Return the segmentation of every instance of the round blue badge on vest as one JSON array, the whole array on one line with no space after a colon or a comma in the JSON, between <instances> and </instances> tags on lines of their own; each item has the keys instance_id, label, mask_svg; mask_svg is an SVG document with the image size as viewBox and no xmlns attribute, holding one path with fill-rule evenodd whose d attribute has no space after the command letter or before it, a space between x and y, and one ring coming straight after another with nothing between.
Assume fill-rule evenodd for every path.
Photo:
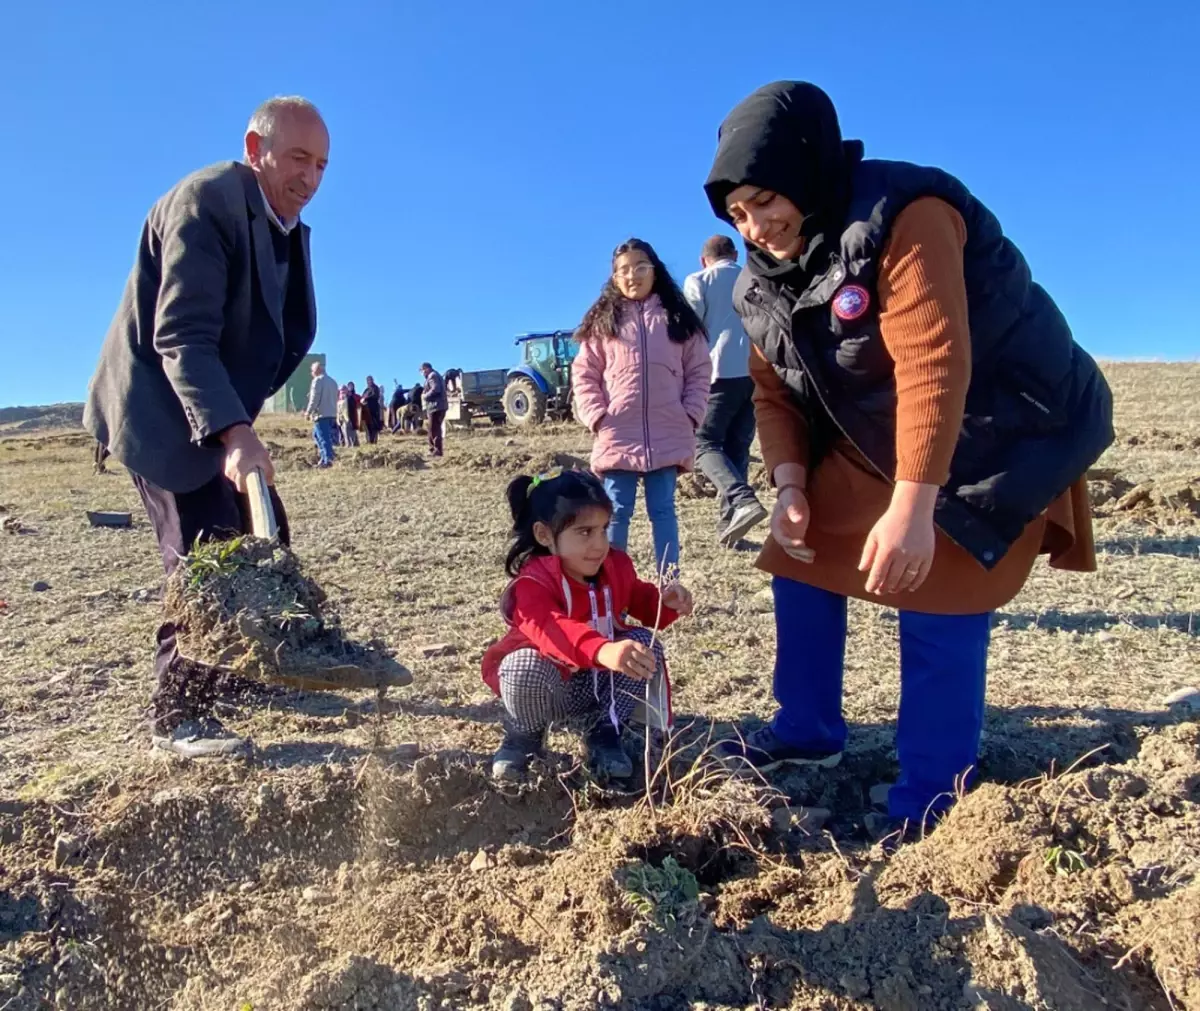
<instances>
[{"instance_id":1,"label":"round blue badge on vest","mask_svg":"<svg viewBox=\"0 0 1200 1011\"><path fill-rule=\"evenodd\" d=\"M861 317L867 312L870 300L867 290L859 285L846 285L835 294L833 301L833 310L836 317L843 321L852 321Z\"/></svg>"}]
</instances>

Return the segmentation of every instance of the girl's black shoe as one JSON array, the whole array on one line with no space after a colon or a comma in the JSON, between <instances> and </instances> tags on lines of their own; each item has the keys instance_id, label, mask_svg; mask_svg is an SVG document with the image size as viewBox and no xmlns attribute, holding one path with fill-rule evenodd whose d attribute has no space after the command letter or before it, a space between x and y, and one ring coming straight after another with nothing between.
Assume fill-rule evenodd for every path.
<instances>
[{"instance_id":1,"label":"girl's black shoe","mask_svg":"<svg viewBox=\"0 0 1200 1011\"><path fill-rule=\"evenodd\" d=\"M623 749L617 729L606 719L595 724L588 732L585 738L586 759L589 770L599 782L604 783L610 780L628 780L634 775L633 762Z\"/></svg>"},{"instance_id":2,"label":"girl's black shoe","mask_svg":"<svg viewBox=\"0 0 1200 1011\"><path fill-rule=\"evenodd\" d=\"M544 752L544 734L528 734L515 729L506 729L503 741L493 759L491 773L493 778L500 781L520 781L526 778L531 760L535 757L541 757Z\"/></svg>"}]
</instances>

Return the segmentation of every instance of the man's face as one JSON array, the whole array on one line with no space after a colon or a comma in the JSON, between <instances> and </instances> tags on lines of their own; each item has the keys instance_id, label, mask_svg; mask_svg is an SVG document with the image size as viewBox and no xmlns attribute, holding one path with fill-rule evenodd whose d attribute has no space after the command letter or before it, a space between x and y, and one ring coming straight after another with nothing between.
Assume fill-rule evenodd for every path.
<instances>
[{"instance_id":1,"label":"man's face","mask_svg":"<svg viewBox=\"0 0 1200 1011\"><path fill-rule=\"evenodd\" d=\"M271 206L280 217L290 223L297 218L319 188L328 161L329 137L326 127L318 116L302 110L288 110L281 113L276 123L273 137L268 141L253 131L246 135L247 158Z\"/></svg>"}]
</instances>

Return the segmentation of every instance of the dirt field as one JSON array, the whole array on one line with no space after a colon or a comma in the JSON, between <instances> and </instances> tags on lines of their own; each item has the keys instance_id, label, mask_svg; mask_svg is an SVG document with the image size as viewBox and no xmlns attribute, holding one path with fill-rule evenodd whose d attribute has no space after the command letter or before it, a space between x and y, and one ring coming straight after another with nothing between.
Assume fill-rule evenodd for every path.
<instances>
[{"instance_id":1,"label":"dirt field","mask_svg":"<svg viewBox=\"0 0 1200 1011\"><path fill-rule=\"evenodd\" d=\"M1200 677L1200 365L1123 365L1108 369L1118 398L1118 440L1095 477L1101 571L1091 576L1057 574L1040 564L1023 594L996 617L981 785L927 838L887 858L863 831L869 787L895 776L892 734L898 691L895 614L855 605L845 687L851 750L834 772L783 774L764 787L727 780L704 761L705 742L735 721L769 717L774 629L766 577L753 567L753 551L722 552L713 539L714 502L681 498L685 579L698 597L697 615L667 632L681 726L647 796L606 796L583 780L572 735L551 736L558 757L528 789L504 792L487 781L487 762L500 737L497 704L478 677L482 649L503 630L496 611L506 526L501 489L513 473L544 467L557 451L587 456L586 435L569 425L524 438L502 430L449 434L447 458L426 466L415 436L346 454L332 471L308 469L315 452L300 425L267 421L298 553L356 638L383 638L415 673L414 685L388 695L286 693L230 708L221 715L256 744L249 760L191 763L150 751L142 713L150 688L151 639L161 613L161 574L149 528L126 475L92 476L89 440L78 432L0 434L0 1009L236 1011L355 1009L814 1009L845 1011L1200 1009L1200 723L1162 700ZM132 509L132 530L90 529L85 509ZM649 528L641 515L634 529L635 554L648 566Z\"/></svg>"}]
</instances>

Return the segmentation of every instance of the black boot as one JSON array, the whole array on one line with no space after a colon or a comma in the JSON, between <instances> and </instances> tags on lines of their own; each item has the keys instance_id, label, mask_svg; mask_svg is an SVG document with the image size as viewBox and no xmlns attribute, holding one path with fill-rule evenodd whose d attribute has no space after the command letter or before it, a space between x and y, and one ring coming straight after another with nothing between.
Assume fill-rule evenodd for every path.
<instances>
[{"instance_id":1,"label":"black boot","mask_svg":"<svg viewBox=\"0 0 1200 1011\"><path fill-rule=\"evenodd\" d=\"M526 778L531 760L544 754L544 733L528 733L512 728L506 727L503 742L493 758L491 773L493 778L500 781L519 782Z\"/></svg>"},{"instance_id":2,"label":"black boot","mask_svg":"<svg viewBox=\"0 0 1200 1011\"><path fill-rule=\"evenodd\" d=\"M593 776L602 784L611 780L629 780L634 774L633 762L622 747L619 732L606 717L595 723L585 736L586 759L588 767Z\"/></svg>"}]
</instances>

